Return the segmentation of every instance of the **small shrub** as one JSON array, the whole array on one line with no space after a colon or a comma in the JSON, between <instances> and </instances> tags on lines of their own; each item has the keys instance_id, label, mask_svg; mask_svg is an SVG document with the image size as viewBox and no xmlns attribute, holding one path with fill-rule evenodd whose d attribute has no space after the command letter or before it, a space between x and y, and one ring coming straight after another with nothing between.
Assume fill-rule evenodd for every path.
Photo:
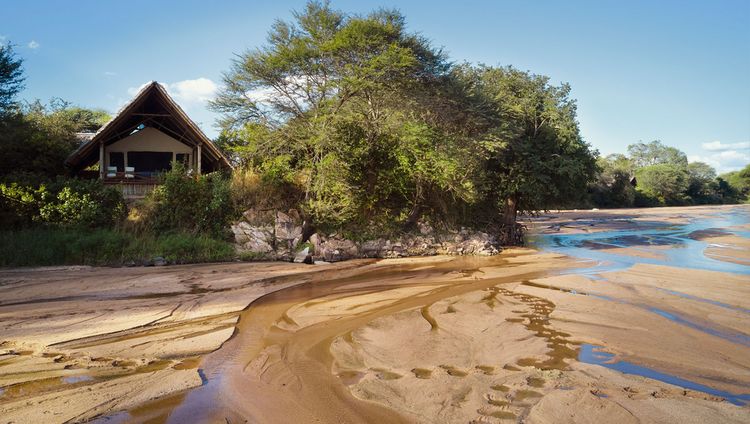
<instances>
[{"instance_id":1,"label":"small shrub","mask_svg":"<svg viewBox=\"0 0 750 424\"><path fill-rule=\"evenodd\" d=\"M182 231L196 234L200 233L207 234L217 237L224 237L229 224L236 214L231 202L230 187L228 180L218 173L207 174L197 177L188 175L183 165L175 162L172 169L163 175L163 184L150 193L147 197L140 212L144 222L143 226L155 233L163 233L173 231Z\"/></svg>"},{"instance_id":2,"label":"small shrub","mask_svg":"<svg viewBox=\"0 0 750 424\"><path fill-rule=\"evenodd\" d=\"M4 228L14 228L39 223L61 226L80 226L92 228L109 228L121 220L125 211L124 201L121 194L117 189L106 186L97 180L83 180L58 178L56 181L38 186L25 186L14 183L8 185L0 183L0 193L3 205L2 217Z\"/></svg>"},{"instance_id":3,"label":"small shrub","mask_svg":"<svg viewBox=\"0 0 750 424\"><path fill-rule=\"evenodd\" d=\"M250 167L245 169L238 169L233 172L230 185L232 203L236 211L243 211L250 208L261 209L259 210L269 209L286 210L298 207L299 202L304 198L304 176L298 175L296 179L288 178L272 178L269 174L258 172Z\"/></svg>"}]
</instances>

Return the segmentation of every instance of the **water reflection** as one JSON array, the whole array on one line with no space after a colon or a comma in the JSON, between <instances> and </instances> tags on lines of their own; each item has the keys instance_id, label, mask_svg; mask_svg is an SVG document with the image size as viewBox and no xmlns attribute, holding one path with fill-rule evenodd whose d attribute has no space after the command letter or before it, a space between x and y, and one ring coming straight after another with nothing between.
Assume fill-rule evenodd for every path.
<instances>
[{"instance_id":1,"label":"water reflection","mask_svg":"<svg viewBox=\"0 0 750 424\"><path fill-rule=\"evenodd\" d=\"M741 406L745 405L750 399L750 393L746 394L735 394L728 392L719 390L688 380L625 361L615 361L613 354L600 351L601 347L589 344L583 344L580 349L578 359L581 362L598 365L627 374L636 375L648 378L687 389L697 391L724 398L729 402L736 405Z\"/></svg>"},{"instance_id":2,"label":"water reflection","mask_svg":"<svg viewBox=\"0 0 750 424\"><path fill-rule=\"evenodd\" d=\"M604 272L624 270L637 263L641 263L700 269L750 275L750 266L713 259L704 255L704 250L710 245L701 239L708 236L733 235L749 239L750 231L730 228L750 222L750 212L743 210L726 212L719 216L695 218L685 225L667 225L657 222L646 222L632 223L632 228L607 231L570 234L539 234L532 238L532 244L539 248L583 259L590 261L589 266L568 271L570 273L592 275ZM612 248L629 248L648 251L657 254L645 256L635 256L611 253ZM573 221L576 227L586 225L586 221Z\"/></svg>"}]
</instances>

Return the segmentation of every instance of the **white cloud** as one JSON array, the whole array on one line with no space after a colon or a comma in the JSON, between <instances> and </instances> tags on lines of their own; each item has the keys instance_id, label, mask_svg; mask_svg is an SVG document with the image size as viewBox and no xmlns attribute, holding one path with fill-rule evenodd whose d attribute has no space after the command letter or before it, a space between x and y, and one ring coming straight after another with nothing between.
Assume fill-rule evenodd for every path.
<instances>
[{"instance_id":1,"label":"white cloud","mask_svg":"<svg viewBox=\"0 0 750 424\"><path fill-rule=\"evenodd\" d=\"M702 155L693 155L688 158L690 162L694 162L698 161L707 163L715 168L719 174L740 169L750 164L750 142L724 143L717 141L708 143L703 143L702 148L707 152Z\"/></svg>"},{"instance_id":2,"label":"white cloud","mask_svg":"<svg viewBox=\"0 0 750 424\"><path fill-rule=\"evenodd\" d=\"M110 77L119 75L115 72L110 71L106 71L105 70L104 75Z\"/></svg>"},{"instance_id":3,"label":"white cloud","mask_svg":"<svg viewBox=\"0 0 750 424\"><path fill-rule=\"evenodd\" d=\"M172 97L180 103L201 103L213 99L219 87L211 80L206 78L201 77L196 79L179 81L174 83L160 83L168 92ZM147 82L137 87L131 87L126 90L131 97L136 95L141 89L151 82Z\"/></svg>"},{"instance_id":4,"label":"white cloud","mask_svg":"<svg viewBox=\"0 0 750 424\"><path fill-rule=\"evenodd\" d=\"M33 40L27 44L30 49L36 49L40 47L40 44L34 40Z\"/></svg>"},{"instance_id":5,"label":"white cloud","mask_svg":"<svg viewBox=\"0 0 750 424\"><path fill-rule=\"evenodd\" d=\"M132 97L136 95L142 88L151 83L149 82L145 83L144 83L137 87L130 87L127 89L127 93Z\"/></svg>"},{"instance_id":6,"label":"white cloud","mask_svg":"<svg viewBox=\"0 0 750 424\"><path fill-rule=\"evenodd\" d=\"M7 39L8 38L4 35L0 35L0 43L5 43L5 42Z\"/></svg>"},{"instance_id":7,"label":"white cloud","mask_svg":"<svg viewBox=\"0 0 750 424\"><path fill-rule=\"evenodd\" d=\"M728 143L723 143L720 141L713 141L708 143L702 143L702 149L710 151L726 151L735 150L750 149L750 142Z\"/></svg>"},{"instance_id":8,"label":"white cloud","mask_svg":"<svg viewBox=\"0 0 750 424\"><path fill-rule=\"evenodd\" d=\"M201 78L190 80L185 80L166 85L168 91L178 102L191 103L201 103L213 99L219 87L210 79L201 77Z\"/></svg>"}]
</instances>

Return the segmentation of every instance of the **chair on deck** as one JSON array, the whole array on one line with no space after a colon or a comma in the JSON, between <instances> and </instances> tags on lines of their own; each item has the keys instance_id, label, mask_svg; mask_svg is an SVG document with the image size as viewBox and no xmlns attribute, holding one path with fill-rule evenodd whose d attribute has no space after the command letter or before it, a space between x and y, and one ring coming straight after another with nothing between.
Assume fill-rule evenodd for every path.
<instances>
[{"instance_id":1,"label":"chair on deck","mask_svg":"<svg viewBox=\"0 0 750 424\"><path fill-rule=\"evenodd\" d=\"M115 166L108 166L107 169L106 177L109 178L113 178L117 176L117 167Z\"/></svg>"},{"instance_id":2,"label":"chair on deck","mask_svg":"<svg viewBox=\"0 0 750 424\"><path fill-rule=\"evenodd\" d=\"M135 168L133 167L125 167L125 172L124 177L130 179L136 178L135 177Z\"/></svg>"}]
</instances>

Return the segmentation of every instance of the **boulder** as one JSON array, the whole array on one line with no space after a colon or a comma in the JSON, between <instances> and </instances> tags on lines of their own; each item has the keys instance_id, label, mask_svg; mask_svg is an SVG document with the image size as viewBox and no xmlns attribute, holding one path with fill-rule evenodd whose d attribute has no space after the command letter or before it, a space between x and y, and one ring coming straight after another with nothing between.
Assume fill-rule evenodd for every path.
<instances>
[{"instance_id":1,"label":"boulder","mask_svg":"<svg viewBox=\"0 0 750 424\"><path fill-rule=\"evenodd\" d=\"M316 257L328 262L335 262L359 257L359 250L357 245L353 241L341 238L337 236L333 236L320 243L320 248L315 250Z\"/></svg>"},{"instance_id":2,"label":"boulder","mask_svg":"<svg viewBox=\"0 0 750 424\"><path fill-rule=\"evenodd\" d=\"M434 233L434 229L433 228L430 224L419 221L417 224L420 234L425 235L430 235Z\"/></svg>"},{"instance_id":3,"label":"boulder","mask_svg":"<svg viewBox=\"0 0 750 424\"><path fill-rule=\"evenodd\" d=\"M273 252L273 227L269 226L254 226L245 221L241 221L231 226L235 241L244 250L264 255Z\"/></svg>"},{"instance_id":4,"label":"boulder","mask_svg":"<svg viewBox=\"0 0 750 424\"><path fill-rule=\"evenodd\" d=\"M275 221L275 212L272 210L261 210L252 208L243 212L242 215L245 221L250 224L255 225L263 226L268 225L272 225Z\"/></svg>"},{"instance_id":5,"label":"boulder","mask_svg":"<svg viewBox=\"0 0 750 424\"><path fill-rule=\"evenodd\" d=\"M309 251L309 247L305 247L305 248L298 252L296 254L293 261L296 263L298 263L313 264L314 262L312 256Z\"/></svg>"},{"instance_id":6,"label":"boulder","mask_svg":"<svg viewBox=\"0 0 750 424\"><path fill-rule=\"evenodd\" d=\"M275 220L274 233L276 241L276 247L279 254L291 254L302 238L303 229L301 223L298 224L299 220L298 214L292 210L289 215L283 212L277 211Z\"/></svg>"},{"instance_id":7,"label":"boulder","mask_svg":"<svg viewBox=\"0 0 750 424\"><path fill-rule=\"evenodd\" d=\"M315 233L310 236L308 241L312 246L312 250L313 254L314 254L320 251L322 242L323 242L323 237L317 233Z\"/></svg>"},{"instance_id":8,"label":"boulder","mask_svg":"<svg viewBox=\"0 0 750 424\"><path fill-rule=\"evenodd\" d=\"M364 241L360 246L360 252L363 257L372 258L380 258L385 257L386 247L390 245L385 239L379 239Z\"/></svg>"}]
</instances>

